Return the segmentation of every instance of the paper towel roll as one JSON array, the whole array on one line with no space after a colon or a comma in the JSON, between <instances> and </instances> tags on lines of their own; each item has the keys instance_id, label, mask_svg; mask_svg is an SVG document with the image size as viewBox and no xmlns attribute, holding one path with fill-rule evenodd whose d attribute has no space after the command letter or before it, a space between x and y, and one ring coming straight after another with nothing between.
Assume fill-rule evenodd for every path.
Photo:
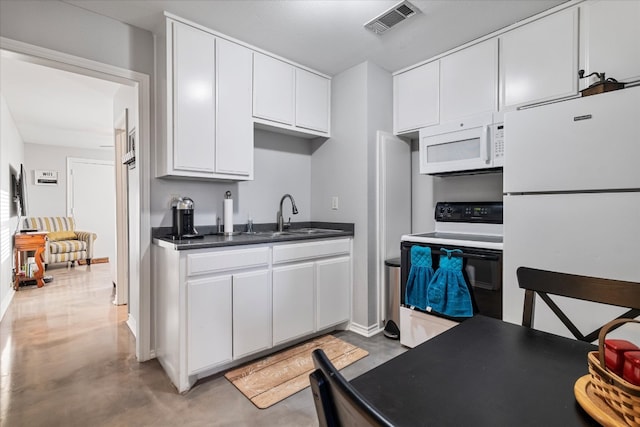
<instances>
[{"instance_id":1,"label":"paper towel roll","mask_svg":"<svg viewBox=\"0 0 640 427\"><path fill-rule=\"evenodd\" d=\"M229 233L233 232L233 199L228 198L223 200L223 210L224 232Z\"/></svg>"}]
</instances>

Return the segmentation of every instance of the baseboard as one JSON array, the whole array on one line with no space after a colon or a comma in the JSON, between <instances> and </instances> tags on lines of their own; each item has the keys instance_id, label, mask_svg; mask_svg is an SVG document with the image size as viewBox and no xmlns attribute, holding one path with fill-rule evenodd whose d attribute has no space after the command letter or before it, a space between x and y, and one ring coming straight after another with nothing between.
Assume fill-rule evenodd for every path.
<instances>
[{"instance_id":1,"label":"baseboard","mask_svg":"<svg viewBox=\"0 0 640 427\"><path fill-rule=\"evenodd\" d=\"M104 257L102 258L92 258L91 260L91 264L109 263L109 259L108 257ZM84 260L79 260L76 262L80 265L86 265L88 261Z\"/></svg>"},{"instance_id":2,"label":"baseboard","mask_svg":"<svg viewBox=\"0 0 640 427\"><path fill-rule=\"evenodd\" d=\"M349 330L360 335L367 337L371 337L381 332L383 329L377 325L371 325L367 327L361 325L354 322L351 322Z\"/></svg>"},{"instance_id":3,"label":"baseboard","mask_svg":"<svg viewBox=\"0 0 640 427\"><path fill-rule=\"evenodd\" d=\"M0 321L2 321L15 294L15 291L12 286L6 296L2 299L2 303L0 305Z\"/></svg>"}]
</instances>

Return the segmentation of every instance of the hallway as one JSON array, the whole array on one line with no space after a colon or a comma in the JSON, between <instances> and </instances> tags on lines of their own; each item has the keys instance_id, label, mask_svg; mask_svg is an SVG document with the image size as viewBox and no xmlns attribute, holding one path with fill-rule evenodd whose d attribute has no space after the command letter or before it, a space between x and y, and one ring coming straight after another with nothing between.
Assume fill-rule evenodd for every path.
<instances>
[{"instance_id":1,"label":"hallway","mask_svg":"<svg viewBox=\"0 0 640 427\"><path fill-rule=\"evenodd\" d=\"M204 379L184 395L178 394L157 361L138 363L135 358L135 342L126 324L127 307L111 305L113 289L108 263L70 268L52 266L47 272L54 276L54 281L39 289L34 286L23 287L15 295L0 327L0 426L173 426L177 425L200 426L284 425L291 426L316 426L317 422L311 394L308 388L265 410L258 409L220 374ZM368 339L350 332L336 332L336 336L366 349L370 355L341 371L350 379L403 352L399 342L388 340L381 334Z\"/></svg>"}]
</instances>

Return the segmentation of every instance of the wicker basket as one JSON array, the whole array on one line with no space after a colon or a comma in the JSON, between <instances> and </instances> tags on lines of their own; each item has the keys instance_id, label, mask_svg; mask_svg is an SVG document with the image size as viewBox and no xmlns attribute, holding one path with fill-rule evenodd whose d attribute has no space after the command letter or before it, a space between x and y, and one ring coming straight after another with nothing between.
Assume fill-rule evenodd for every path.
<instances>
[{"instance_id":1,"label":"wicker basket","mask_svg":"<svg viewBox=\"0 0 640 427\"><path fill-rule=\"evenodd\" d=\"M629 319L617 319L605 325L600 332L599 337L598 352L589 352L588 357L589 370L591 377L591 384L596 395L601 398L616 412L622 417L629 426L640 427L640 386L633 385L606 368L605 362L604 343L606 335L614 326L629 322L640 323L640 321Z\"/></svg>"}]
</instances>

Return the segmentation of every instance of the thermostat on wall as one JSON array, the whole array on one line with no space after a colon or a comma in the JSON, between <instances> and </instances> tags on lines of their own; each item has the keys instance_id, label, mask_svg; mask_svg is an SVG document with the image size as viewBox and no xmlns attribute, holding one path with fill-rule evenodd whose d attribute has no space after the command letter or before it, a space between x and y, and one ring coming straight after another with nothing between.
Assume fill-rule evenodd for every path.
<instances>
[{"instance_id":1,"label":"thermostat on wall","mask_svg":"<svg viewBox=\"0 0 640 427\"><path fill-rule=\"evenodd\" d=\"M59 172L55 171L35 170L35 185L58 185L58 173Z\"/></svg>"}]
</instances>

